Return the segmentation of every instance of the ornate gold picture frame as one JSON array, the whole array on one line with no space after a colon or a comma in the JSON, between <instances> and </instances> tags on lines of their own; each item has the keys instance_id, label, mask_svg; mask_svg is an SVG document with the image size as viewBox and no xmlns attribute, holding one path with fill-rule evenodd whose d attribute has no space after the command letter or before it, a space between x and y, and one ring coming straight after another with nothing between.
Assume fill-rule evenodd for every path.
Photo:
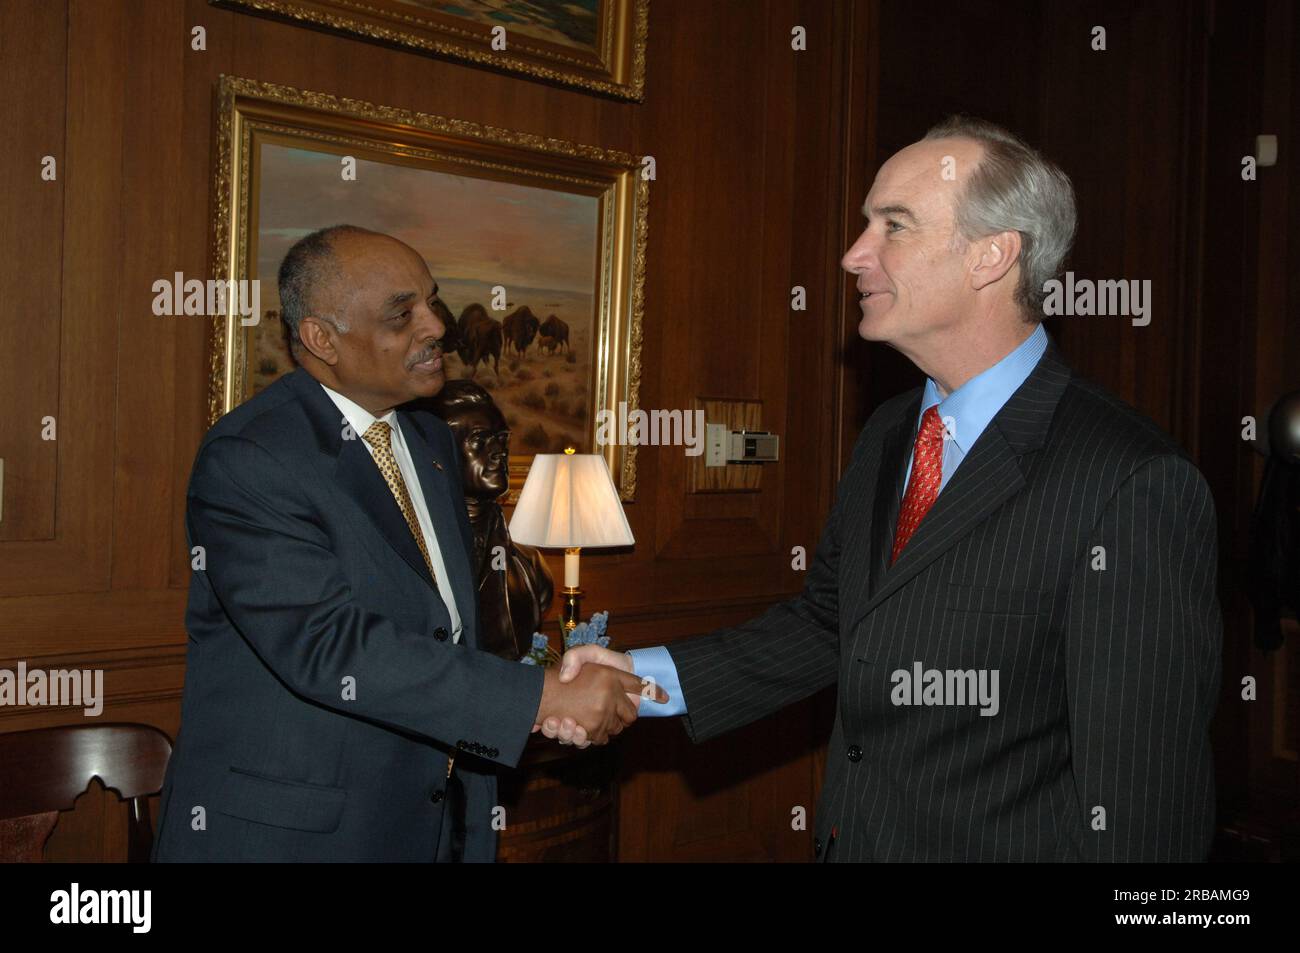
<instances>
[{"instance_id":1,"label":"ornate gold picture frame","mask_svg":"<svg viewBox=\"0 0 1300 953\"><path fill-rule=\"evenodd\" d=\"M243 10L313 27L346 33L394 46L436 54L475 65L575 87L621 99L641 101L643 97L649 0L209 0L213 5Z\"/></svg>"},{"instance_id":2,"label":"ornate gold picture frame","mask_svg":"<svg viewBox=\"0 0 1300 953\"><path fill-rule=\"evenodd\" d=\"M635 499L636 446L596 444L598 415L616 419L638 407L648 189L638 158L626 153L223 75L217 89L218 126L213 211L213 277L220 282L258 281L261 312L249 319L231 294L213 324L208 415L213 422L292 367L279 318L275 270L289 243L317 228L345 222L393 234L423 254L451 315L473 312L503 324L508 315L534 313L542 327L534 339L512 349L508 334L496 365L447 353L447 378L470 377L490 391L512 429L510 502L514 502L535 452L557 452L565 444L604 455L625 502ZM561 318L563 342L545 328L552 318Z\"/></svg>"}]
</instances>

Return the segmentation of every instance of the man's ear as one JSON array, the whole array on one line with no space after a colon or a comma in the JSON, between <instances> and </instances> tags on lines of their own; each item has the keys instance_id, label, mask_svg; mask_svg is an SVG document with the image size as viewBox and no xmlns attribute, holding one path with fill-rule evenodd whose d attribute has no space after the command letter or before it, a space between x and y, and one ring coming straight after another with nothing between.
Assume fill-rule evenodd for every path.
<instances>
[{"instance_id":1,"label":"man's ear","mask_svg":"<svg viewBox=\"0 0 1300 953\"><path fill-rule=\"evenodd\" d=\"M299 335L304 350L323 362L332 366L338 363L339 356L335 340L336 331L330 323L314 316L306 316L301 319L299 327Z\"/></svg>"},{"instance_id":2,"label":"man's ear","mask_svg":"<svg viewBox=\"0 0 1300 953\"><path fill-rule=\"evenodd\" d=\"M1011 229L984 238L972 244L972 251L978 255L971 267L972 286L976 291L1001 279L1019 259L1022 243L1020 233Z\"/></svg>"}]
</instances>

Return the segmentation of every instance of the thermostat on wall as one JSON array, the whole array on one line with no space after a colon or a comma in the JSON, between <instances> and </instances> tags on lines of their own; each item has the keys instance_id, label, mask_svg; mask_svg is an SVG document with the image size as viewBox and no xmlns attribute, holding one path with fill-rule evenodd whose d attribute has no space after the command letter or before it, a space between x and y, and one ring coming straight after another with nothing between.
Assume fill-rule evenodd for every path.
<instances>
[{"instance_id":1,"label":"thermostat on wall","mask_svg":"<svg viewBox=\"0 0 1300 953\"><path fill-rule=\"evenodd\" d=\"M779 459L779 437L771 432L761 431L730 431L725 425L709 424L706 429L706 467L716 467L731 464L747 464L775 462Z\"/></svg>"}]
</instances>

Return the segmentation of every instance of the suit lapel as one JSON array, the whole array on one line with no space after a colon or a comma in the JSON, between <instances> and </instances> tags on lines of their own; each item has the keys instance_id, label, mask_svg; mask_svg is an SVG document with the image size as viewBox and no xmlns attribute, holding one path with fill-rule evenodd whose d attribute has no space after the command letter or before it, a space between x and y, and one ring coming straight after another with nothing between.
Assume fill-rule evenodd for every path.
<instances>
[{"instance_id":1,"label":"suit lapel","mask_svg":"<svg viewBox=\"0 0 1300 953\"><path fill-rule=\"evenodd\" d=\"M893 529L896 525L900 509L907 458L914 440L914 422L919 411L920 395L917 400L910 403L903 416L886 434L882 443L881 470L877 477L872 507L869 572L867 592L874 595L888 569L888 559L892 547Z\"/></svg>"},{"instance_id":2,"label":"suit lapel","mask_svg":"<svg viewBox=\"0 0 1300 953\"><path fill-rule=\"evenodd\" d=\"M362 444L361 434L353 434L346 420L318 382L301 368L290 374L289 383L299 395L323 452L334 459L333 475L340 486L377 528L383 538L431 587L434 583L417 544L393 495L369 452ZM344 439L345 428L350 436Z\"/></svg>"},{"instance_id":3,"label":"suit lapel","mask_svg":"<svg viewBox=\"0 0 1300 953\"><path fill-rule=\"evenodd\" d=\"M910 405L910 414L887 435L881 465L894 467L879 478L873 508L872 535L872 595L851 626L855 628L862 619L953 546L1026 485L1024 455L1043 446L1057 403L1071 374L1050 338L1047 349L1032 373L994 417L941 492L893 567L887 566L901 502L903 472L906 468L907 438L914 430L920 400Z\"/></svg>"},{"instance_id":4,"label":"suit lapel","mask_svg":"<svg viewBox=\"0 0 1300 953\"><path fill-rule=\"evenodd\" d=\"M1026 484L1018 459L996 427L991 422L919 525L896 563L886 569L866 608L868 613L966 535L980 522ZM883 525L876 534L881 548L883 566L887 562L892 549L898 511L895 507L893 520Z\"/></svg>"},{"instance_id":5,"label":"suit lapel","mask_svg":"<svg viewBox=\"0 0 1300 953\"><path fill-rule=\"evenodd\" d=\"M450 467L456 466L456 460L446 459L436 453L410 414L398 410L398 420L418 474L426 506L429 512L462 622L462 638L469 646L476 646L476 593L470 570L471 540L466 539L461 527L463 512L459 518L454 509L452 488L448 473Z\"/></svg>"}]
</instances>

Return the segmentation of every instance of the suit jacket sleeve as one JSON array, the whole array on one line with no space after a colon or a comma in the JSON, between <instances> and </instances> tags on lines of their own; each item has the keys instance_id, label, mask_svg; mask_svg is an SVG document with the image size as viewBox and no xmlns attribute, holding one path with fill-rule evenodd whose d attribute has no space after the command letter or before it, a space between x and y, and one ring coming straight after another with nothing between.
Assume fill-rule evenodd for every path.
<instances>
[{"instance_id":1,"label":"suit jacket sleeve","mask_svg":"<svg viewBox=\"0 0 1300 953\"><path fill-rule=\"evenodd\" d=\"M1222 621L1216 594L1216 518L1208 487L1197 469L1183 457L1167 455L1150 460L1130 475L1110 500L1089 538L1088 551L1071 584L1064 643L1072 769L1080 820L1076 835L1081 859L1099 861L1192 861L1206 859L1213 828L1213 780L1208 730L1219 688Z\"/></svg>"},{"instance_id":2,"label":"suit jacket sleeve","mask_svg":"<svg viewBox=\"0 0 1300 953\"><path fill-rule=\"evenodd\" d=\"M800 700L837 681L839 668L839 566L848 477L845 473L800 594L773 607L752 621L668 646L669 654L676 667L687 712L682 721L692 741L699 742L742 726ZM858 440L849 470L859 465L867 435L865 428Z\"/></svg>"},{"instance_id":3,"label":"suit jacket sleeve","mask_svg":"<svg viewBox=\"0 0 1300 953\"><path fill-rule=\"evenodd\" d=\"M383 615L368 610L356 601L334 554L319 511L297 487L289 472L260 445L240 437L223 437L208 443L197 458L189 490L188 525L191 544L206 548L205 580L238 630L268 668L293 692L327 708L430 738L450 747L466 739L496 752L489 760L515 766L529 737L542 692L543 671L447 641L439 642L428 632L405 631ZM344 678L355 679L355 700L344 700Z\"/></svg>"}]
</instances>

